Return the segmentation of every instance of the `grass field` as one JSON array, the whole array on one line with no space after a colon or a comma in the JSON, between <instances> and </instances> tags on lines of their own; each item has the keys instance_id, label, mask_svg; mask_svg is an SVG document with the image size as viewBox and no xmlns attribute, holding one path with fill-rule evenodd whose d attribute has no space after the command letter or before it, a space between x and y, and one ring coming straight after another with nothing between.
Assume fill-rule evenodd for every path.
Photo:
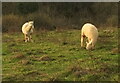
<instances>
[{"instance_id":1,"label":"grass field","mask_svg":"<svg viewBox=\"0 0 120 83\"><path fill-rule=\"evenodd\" d=\"M21 32L17 33L3 33L2 54L2 58L3 70L2 68L3 74L3 81L54 81L118 81L118 34L118 30L115 28L108 28L104 29L99 29L99 36L98 41L96 45L96 49L92 51L87 51L87 50L80 47L80 30L73 30L53 31L45 31L37 32L33 35L34 43L29 42L27 43L23 42L24 37L22 33Z\"/></svg>"}]
</instances>

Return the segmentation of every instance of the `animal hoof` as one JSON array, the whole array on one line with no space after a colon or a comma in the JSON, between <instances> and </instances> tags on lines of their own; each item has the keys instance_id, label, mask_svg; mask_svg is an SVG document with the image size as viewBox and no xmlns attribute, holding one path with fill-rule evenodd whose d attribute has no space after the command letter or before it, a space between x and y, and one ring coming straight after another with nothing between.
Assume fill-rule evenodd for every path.
<instances>
[{"instance_id":1,"label":"animal hoof","mask_svg":"<svg viewBox=\"0 0 120 83\"><path fill-rule=\"evenodd\" d=\"M27 42L29 41L24 41Z\"/></svg>"}]
</instances>

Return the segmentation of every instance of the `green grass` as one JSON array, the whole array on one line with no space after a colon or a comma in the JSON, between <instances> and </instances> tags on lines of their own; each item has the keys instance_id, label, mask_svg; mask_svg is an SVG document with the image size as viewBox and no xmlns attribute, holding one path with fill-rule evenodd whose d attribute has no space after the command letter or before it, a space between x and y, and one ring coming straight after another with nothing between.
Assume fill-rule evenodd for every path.
<instances>
[{"instance_id":1,"label":"green grass","mask_svg":"<svg viewBox=\"0 0 120 83\"><path fill-rule=\"evenodd\" d=\"M87 50L80 47L80 30L73 30L55 31L37 32L33 35L34 43L29 42L27 43L23 42L24 37L22 33L3 33L3 41L2 45L3 50L2 54L2 58L3 70L2 68L3 74L3 81L54 81L118 81L118 48L117 50L118 45L118 41L117 34L118 36L117 29L115 28L107 28L106 30L102 29L99 30L99 36L98 41L96 45L96 49L92 51L87 51Z\"/></svg>"}]
</instances>

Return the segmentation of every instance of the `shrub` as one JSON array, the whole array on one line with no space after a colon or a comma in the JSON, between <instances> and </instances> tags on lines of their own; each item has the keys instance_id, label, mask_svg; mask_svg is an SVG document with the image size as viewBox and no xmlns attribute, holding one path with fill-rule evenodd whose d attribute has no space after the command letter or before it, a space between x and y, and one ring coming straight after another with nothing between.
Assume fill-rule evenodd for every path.
<instances>
[{"instance_id":1,"label":"shrub","mask_svg":"<svg viewBox=\"0 0 120 83\"><path fill-rule=\"evenodd\" d=\"M21 16L12 14L6 15L4 15L2 19L3 25L2 24L3 29L2 27L3 32L12 32L21 31L21 28L24 23L28 21L32 20L36 23L34 24L36 29L40 29L43 28L49 30L53 30L54 28L53 22L51 18L46 14L30 13L32 14L28 14L27 16Z\"/></svg>"},{"instance_id":2,"label":"shrub","mask_svg":"<svg viewBox=\"0 0 120 83\"><path fill-rule=\"evenodd\" d=\"M36 29L42 29L40 28L44 27L44 29L48 29L49 30L53 29L53 21L47 14L43 13L42 14L40 13L36 13L38 12L30 14L27 16L28 21L29 20L34 20Z\"/></svg>"},{"instance_id":3,"label":"shrub","mask_svg":"<svg viewBox=\"0 0 120 83\"><path fill-rule=\"evenodd\" d=\"M118 26L118 16L114 15L110 17L107 19L107 25L110 27Z\"/></svg>"},{"instance_id":4,"label":"shrub","mask_svg":"<svg viewBox=\"0 0 120 83\"><path fill-rule=\"evenodd\" d=\"M17 5L18 9L21 14L25 14L32 13L38 10L39 6L38 7L38 3L34 2L28 2L24 3L20 3Z\"/></svg>"},{"instance_id":5,"label":"shrub","mask_svg":"<svg viewBox=\"0 0 120 83\"><path fill-rule=\"evenodd\" d=\"M21 30L21 26L23 23L24 18L21 16L10 14L8 15L4 15L2 19L2 28L3 32L5 32L12 31L12 32L16 31L20 31Z\"/></svg>"}]
</instances>

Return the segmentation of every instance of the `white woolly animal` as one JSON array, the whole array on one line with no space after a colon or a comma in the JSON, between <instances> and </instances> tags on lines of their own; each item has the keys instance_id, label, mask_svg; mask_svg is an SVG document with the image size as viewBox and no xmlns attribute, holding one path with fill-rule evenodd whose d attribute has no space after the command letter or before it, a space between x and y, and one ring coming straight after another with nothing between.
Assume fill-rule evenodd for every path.
<instances>
[{"instance_id":1,"label":"white woolly animal","mask_svg":"<svg viewBox=\"0 0 120 83\"><path fill-rule=\"evenodd\" d=\"M84 38L87 37L88 41L87 43L86 41L86 48L87 50L91 50L94 49L95 45L97 41L98 35L98 31L96 27L92 24L88 23L87 23L83 25L81 32L81 47L85 46L84 45L83 42L84 44Z\"/></svg>"},{"instance_id":2,"label":"white woolly animal","mask_svg":"<svg viewBox=\"0 0 120 83\"><path fill-rule=\"evenodd\" d=\"M31 41L32 42L33 42L32 38L31 34L32 35L34 27L33 23L34 25L34 22L32 21L28 21L30 22L26 22L22 27L22 31L25 37L25 42Z\"/></svg>"}]
</instances>

